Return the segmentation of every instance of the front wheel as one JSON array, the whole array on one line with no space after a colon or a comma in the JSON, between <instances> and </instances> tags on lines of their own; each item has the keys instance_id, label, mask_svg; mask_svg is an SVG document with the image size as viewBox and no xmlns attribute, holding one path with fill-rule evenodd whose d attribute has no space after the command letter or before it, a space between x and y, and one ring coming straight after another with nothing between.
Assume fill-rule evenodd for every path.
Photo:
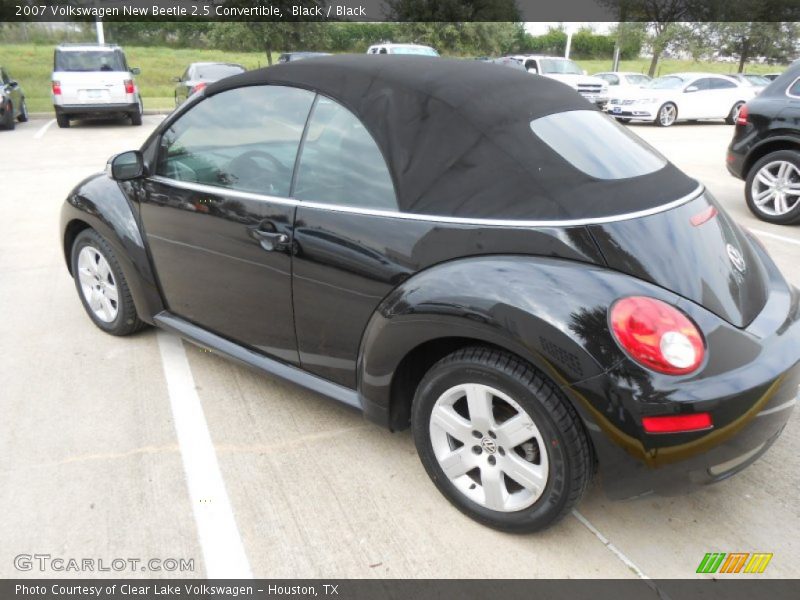
<instances>
[{"instance_id":1,"label":"front wheel","mask_svg":"<svg viewBox=\"0 0 800 600\"><path fill-rule=\"evenodd\" d=\"M800 222L800 153L792 150L780 150L766 155L757 161L749 170L745 186L745 194L748 207L758 219L777 224L790 224Z\"/></svg>"},{"instance_id":2,"label":"front wheel","mask_svg":"<svg viewBox=\"0 0 800 600\"><path fill-rule=\"evenodd\" d=\"M460 510L475 520L499 530L523 533L546 528L562 518L580 499L588 486L594 471L593 455L577 413L555 386L534 369L511 354L483 347L472 347L457 351L435 364L424 377L417 390L412 408L412 425L416 447L425 469L439 490Z\"/></svg>"},{"instance_id":3,"label":"front wheel","mask_svg":"<svg viewBox=\"0 0 800 600\"><path fill-rule=\"evenodd\" d=\"M659 126L666 127L672 126L677 121L677 107L674 103L668 102L661 106L658 112L656 122Z\"/></svg>"},{"instance_id":4,"label":"front wheel","mask_svg":"<svg viewBox=\"0 0 800 600\"><path fill-rule=\"evenodd\" d=\"M123 336L136 332L145 325L138 317L130 291L115 254L108 242L93 229L86 229L77 236L72 247L71 256L72 273L79 296L87 313L97 327L113 335Z\"/></svg>"}]
</instances>

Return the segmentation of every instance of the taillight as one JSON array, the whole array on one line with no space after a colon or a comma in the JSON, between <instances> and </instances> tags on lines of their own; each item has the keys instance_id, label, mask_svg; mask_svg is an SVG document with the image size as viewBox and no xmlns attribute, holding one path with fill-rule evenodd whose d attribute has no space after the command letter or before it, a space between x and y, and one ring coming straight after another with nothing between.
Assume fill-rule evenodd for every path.
<instances>
[{"instance_id":1,"label":"taillight","mask_svg":"<svg viewBox=\"0 0 800 600\"><path fill-rule=\"evenodd\" d=\"M736 125L747 125L748 123L749 111L746 103L741 107L736 120Z\"/></svg>"},{"instance_id":2,"label":"taillight","mask_svg":"<svg viewBox=\"0 0 800 600\"><path fill-rule=\"evenodd\" d=\"M206 88L207 84L204 82L199 82L193 86L190 93L193 94L202 90Z\"/></svg>"},{"instance_id":3,"label":"taillight","mask_svg":"<svg viewBox=\"0 0 800 600\"><path fill-rule=\"evenodd\" d=\"M704 412L679 415L668 415L649 417L643 417L642 424L646 433L675 433L697 431L705 430L713 428L713 422L709 413Z\"/></svg>"},{"instance_id":4,"label":"taillight","mask_svg":"<svg viewBox=\"0 0 800 600\"><path fill-rule=\"evenodd\" d=\"M125 89L125 93L128 94L134 94L135 92L135 88L134 81L132 80L125 80L124 83Z\"/></svg>"},{"instance_id":5,"label":"taillight","mask_svg":"<svg viewBox=\"0 0 800 600\"><path fill-rule=\"evenodd\" d=\"M52 84L52 93L55 95L61 95L62 92L61 89L60 81L53 81Z\"/></svg>"},{"instance_id":6,"label":"taillight","mask_svg":"<svg viewBox=\"0 0 800 600\"><path fill-rule=\"evenodd\" d=\"M621 347L633 360L657 372L673 375L683 375L696 370L702 363L705 351L704 340L696 325L685 315L674 307L664 302L649 297L633 296L620 299L613 304L610 311L610 323L613 334Z\"/></svg>"}]
</instances>

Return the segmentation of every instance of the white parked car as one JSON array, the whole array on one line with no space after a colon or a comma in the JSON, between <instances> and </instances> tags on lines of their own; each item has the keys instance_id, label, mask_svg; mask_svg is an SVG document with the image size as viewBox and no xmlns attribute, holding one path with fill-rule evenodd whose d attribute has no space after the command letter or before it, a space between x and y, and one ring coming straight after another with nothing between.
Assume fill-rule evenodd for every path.
<instances>
[{"instance_id":1,"label":"white parked car","mask_svg":"<svg viewBox=\"0 0 800 600\"><path fill-rule=\"evenodd\" d=\"M601 107L605 105L608 99L608 83L600 78L589 76L572 60L561 57L555 57L535 55L514 55L510 57L520 61L529 73L538 74L567 84L589 101Z\"/></svg>"},{"instance_id":2,"label":"white parked car","mask_svg":"<svg viewBox=\"0 0 800 600\"><path fill-rule=\"evenodd\" d=\"M615 90L607 104L607 112L624 123L633 120L650 121L665 127L670 126L679 120L724 119L730 124L735 123L739 111L745 102L757 94L752 86L741 84L731 77L707 73L677 73L655 79L644 88L631 88Z\"/></svg>"},{"instance_id":3,"label":"white parked car","mask_svg":"<svg viewBox=\"0 0 800 600\"><path fill-rule=\"evenodd\" d=\"M653 80L650 76L634 72L602 72L594 74L594 77L602 79L608 83L609 87L610 93L615 89L633 87L643 87Z\"/></svg>"},{"instance_id":4,"label":"white parked car","mask_svg":"<svg viewBox=\"0 0 800 600\"><path fill-rule=\"evenodd\" d=\"M765 87L771 83L771 80L761 75L751 74L734 74L730 76L742 84L752 86L758 95Z\"/></svg>"},{"instance_id":5,"label":"white parked car","mask_svg":"<svg viewBox=\"0 0 800 600\"><path fill-rule=\"evenodd\" d=\"M439 56L439 53L432 47L423 45L407 43L380 43L369 47L366 54L384 54L407 55Z\"/></svg>"},{"instance_id":6,"label":"white parked car","mask_svg":"<svg viewBox=\"0 0 800 600\"><path fill-rule=\"evenodd\" d=\"M117 45L63 44L56 47L54 54L54 70L52 74L52 96L58 127L69 127L71 119L102 115L111 116L128 116L133 125L142 125L143 104L133 77L140 71L128 67L124 52Z\"/></svg>"}]
</instances>

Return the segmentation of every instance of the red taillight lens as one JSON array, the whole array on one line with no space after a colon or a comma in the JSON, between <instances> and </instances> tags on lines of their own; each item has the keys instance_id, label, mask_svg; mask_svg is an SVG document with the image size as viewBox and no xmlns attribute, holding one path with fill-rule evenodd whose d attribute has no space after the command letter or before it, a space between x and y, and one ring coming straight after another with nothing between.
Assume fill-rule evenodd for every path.
<instances>
[{"instance_id":1,"label":"red taillight lens","mask_svg":"<svg viewBox=\"0 0 800 600\"><path fill-rule=\"evenodd\" d=\"M52 93L55 95L61 95L62 92L61 89L60 81L53 81L52 84Z\"/></svg>"},{"instance_id":2,"label":"red taillight lens","mask_svg":"<svg viewBox=\"0 0 800 600\"><path fill-rule=\"evenodd\" d=\"M699 330L687 316L669 304L649 297L634 296L620 299L613 304L610 311L610 322L613 335L626 353L637 362L657 372L673 375L687 374L697 369L703 361L705 351L704 340Z\"/></svg>"},{"instance_id":3,"label":"red taillight lens","mask_svg":"<svg viewBox=\"0 0 800 600\"><path fill-rule=\"evenodd\" d=\"M206 88L207 84L204 82L200 82L193 86L191 90L191 94L193 94L202 90Z\"/></svg>"},{"instance_id":4,"label":"red taillight lens","mask_svg":"<svg viewBox=\"0 0 800 600\"><path fill-rule=\"evenodd\" d=\"M692 414L645 417L642 420L643 427L646 433L675 433L697 431L713 428L711 416L709 413L694 413Z\"/></svg>"},{"instance_id":5,"label":"red taillight lens","mask_svg":"<svg viewBox=\"0 0 800 600\"><path fill-rule=\"evenodd\" d=\"M132 80L125 80L124 83L125 89L125 93L128 94L134 94L135 92L135 88L134 81Z\"/></svg>"},{"instance_id":6,"label":"red taillight lens","mask_svg":"<svg viewBox=\"0 0 800 600\"><path fill-rule=\"evenodd\" d=\"M747 105L746 104L741 107L736 120L736 125L747 125L748 122L749 112Z\"/></svg>"}]
</instances>

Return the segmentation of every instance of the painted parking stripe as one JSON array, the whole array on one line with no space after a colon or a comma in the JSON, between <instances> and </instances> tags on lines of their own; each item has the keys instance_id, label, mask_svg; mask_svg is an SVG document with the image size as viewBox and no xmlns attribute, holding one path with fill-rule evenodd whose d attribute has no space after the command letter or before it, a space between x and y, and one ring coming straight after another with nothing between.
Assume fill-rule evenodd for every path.
<instances>
[{"instance_id":1,"label":"painted parking stripe","mask_svg":"<svg viewBox=\"0 0 800 600\"><path fill-rule=\"evenodd\" d=\"M159 330L157 337L177 436L200 543L204 559L207 578L252 578L252 574L229 499L187 357L181 339L171 334Z\"/></svg>"},{"instance_id":2,"label":"painted parking stripe","mask_svg":"<svg viewBox=\"0 0 800 600\"><path fill-rule=\"evenodd\" d=\"M47 131L56 121L55 119L51 119L51 120L41 127L39 129L34 135L34 139L41 139Z\"/></svg>"},{"instance_id":3,"label":"painted parking stripe","mask_svg":"<svg viewBox=\"0 0 800 600\"><path fill-rule=\"evenodd\" d=\"M763 236L796 245L800 245L800 239L797 239L768 232L756 229L750 229L751 232L760 236Z\"/></svg>"}]
</instances>

